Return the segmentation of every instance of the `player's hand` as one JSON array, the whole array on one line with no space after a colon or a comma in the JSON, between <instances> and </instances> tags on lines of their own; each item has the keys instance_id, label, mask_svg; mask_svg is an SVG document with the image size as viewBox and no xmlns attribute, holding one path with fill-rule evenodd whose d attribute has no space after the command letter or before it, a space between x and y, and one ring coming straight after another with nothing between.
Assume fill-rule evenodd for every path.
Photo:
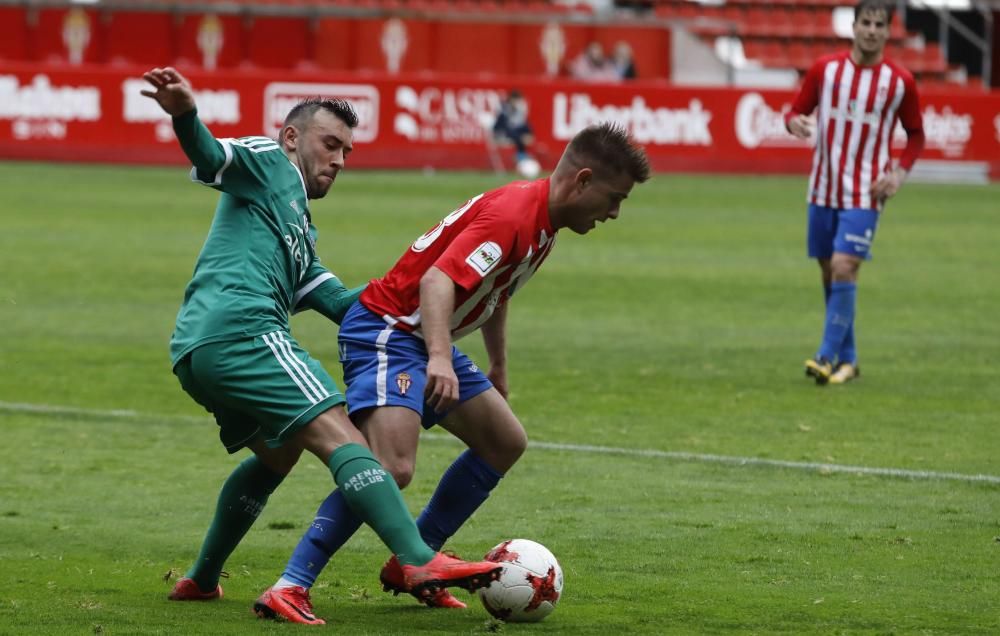
<instances>
[{"instance_id":1,"label":"player's hand","mask_svg":"<svg viewBox=\"0 0 1000 636\"><path fill-rule=\"evenodd\" d=\"M509 396L509 392L506 367L504 366L492 366L487 376L495 388L506 401Z\"/></svg>"},{"instance_id":2,"label":"player's hand","mask_svg":"<svg viewBox=\"0 0 1000 636\"><path fill-rule=\"evenodd\" d=\"M815 131L815 121L811 116L800 114L791 118L788 123L788 131L794 136L800 139L809 139Z\"/></svg>"},{"instance_id":3,"label":"player's hand","mask_svg":"<svg viewBox=\"0 0 1000 636\"><path fill-rule=\"evenodd\" d=\"M459 393L459 382L452 366L452 361L449 355L448 357L433 357L429 359L427 367L427 381L425 389L425 401L438 413L442 413L448 410L458 401Z\"/></svg>"},{"instance_id":4,"label":"player's hand","mask_svg":"<svg viewBox=\"0 0 1000 636\"><path fill-rule=\"evenodd\" d=\"M144 73L143 77L155 90L144 89L140 93L155 100L167 114L176 117L185 113L195 108L195 99L189 81L172 67L156 68Z\"/></svg>"},{"instance_id":5,"label":"player's hand","mask_svg":"<svg viewBox=\"0 0 1000 636\"><path fill-rule=\"evenodd\" d=\"M905 180L906 175L906 171L899 167L888 171L872 186L872 196L881 203L896 194Z\"/></svg>"}]
</instances>

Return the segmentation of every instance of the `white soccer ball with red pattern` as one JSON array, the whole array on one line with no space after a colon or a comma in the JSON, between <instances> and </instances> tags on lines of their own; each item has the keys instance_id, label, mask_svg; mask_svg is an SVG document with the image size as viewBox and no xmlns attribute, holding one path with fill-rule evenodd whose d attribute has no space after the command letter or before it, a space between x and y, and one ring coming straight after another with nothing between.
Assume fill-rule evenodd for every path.
<instances>
[{"instance_id":1,"label":"white soccer ball with red pattern","mask_svg":"<svg viewBox=\"0 0 1000 636\"><path fill-rule=\"evenodd\" d=\"M478 590L478 594L486 610L494 617L507 622L533 622L540 621L552 612L561 596L563 587L563 575L560 565L552 553L541 544L527 539L513 539L499 544L486 554L485 560L503 564L504 568L499 578L488 587Z\"/></svg>"}]
</instances>

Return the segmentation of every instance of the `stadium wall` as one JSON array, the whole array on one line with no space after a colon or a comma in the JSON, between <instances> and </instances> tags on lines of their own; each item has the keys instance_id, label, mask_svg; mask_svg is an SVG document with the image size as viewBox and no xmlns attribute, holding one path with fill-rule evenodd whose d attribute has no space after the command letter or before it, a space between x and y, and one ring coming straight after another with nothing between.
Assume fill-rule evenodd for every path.
<instances>
[{"instance_id":1,"label":"stadium wall","mask_svg":"<svg viewBox=\"0 0 1000 636\"><path fill-rule=\"evenodd\" d=\"M489 126L503 94L514 86L509 81L484 79L467 75L424 75L240 71L188 72L197 91L200 114L217 136L275 135L288 108L303 96L334 95L352 99L361 116L350 167L391 168L489 169L497 167L491 161ZM639 142L645 145L656 171L763 173L806 172L811 160L810 144L793 139L785 132L782 117L795 95L791 91L736 88L682 88L657 82L605 85L556 80L524 80L515 85L526 95L537 140L534 150L543 166L550 169L568 138L589 123L612 119L627 125ZM0 63L0 158L161 164L183 162L168 119L153 101L140 95L143 68ZM1000 180L1000 93L975 91L966 93L930 93L922 95L927 147L919 164L948 180ZM512 150L499 151L509 169ZM897 129L897 150L902 146L903 134Z\"/></svg>"}]
</instances>

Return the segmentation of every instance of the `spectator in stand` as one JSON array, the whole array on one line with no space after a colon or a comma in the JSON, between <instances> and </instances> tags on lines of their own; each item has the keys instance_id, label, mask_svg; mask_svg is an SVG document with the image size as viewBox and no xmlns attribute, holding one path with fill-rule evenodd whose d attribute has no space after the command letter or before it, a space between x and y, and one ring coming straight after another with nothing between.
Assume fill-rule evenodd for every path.
<instances>
[{"instance_id":1,"label":"spectator in stand","mask_svg":"<svg viewBox=\"0 0 1000 636\"><path fill-rule=\"evenodd\" d=\"M570 63L570 76L576 79L593 82L609 82L620 81L620 76L613 62L605 56L603 46L595 41L588 44L586 48Z\"/></svg>"},{"instance_id":2,"label":"spectator in stand","mask_svg":"<svg viewBox=\"0 0 1000 636\"><path fill-rule=\"evenodd\" d=\"M528 121L528 104L521 92L517 89L512 89L502 102L493 127L494 137L501 143L508 142L514 145L516 149L516 159L518 163L529 158L528 148L534 142L533 131Z\"/></svg>"},{"instance_id":3,"label":"spectator in stand","mask_svg":"<svg viewBox=\"0 0 1000 636\"><path fill-rule=\"evenodd\" d=\"M635 79L637 76L636 68L634 62L631 46L626 41L620 41L615 44L612 60L617 72L619 78L626 81Z\"/></svg>"}]
</instances>

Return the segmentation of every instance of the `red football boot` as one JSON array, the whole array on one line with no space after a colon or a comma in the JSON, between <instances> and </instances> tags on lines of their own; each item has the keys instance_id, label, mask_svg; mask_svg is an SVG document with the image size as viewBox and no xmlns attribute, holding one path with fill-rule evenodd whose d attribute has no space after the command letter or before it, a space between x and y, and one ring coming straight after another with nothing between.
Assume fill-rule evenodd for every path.
<instances>
[{"instance_id":1,"label":"red football boot","mask_svg":"<svg viewBox=\"0 0 1000 636\"><path fill-rule=\"evenodd\" d=\"M441 589L447 587L462 587L470 592L486 586L498 579L503 569L502 565L492 562L466 562L439 551L431 561L423 565L402 565L405 589L425 602Z\"/></svg>"},{"instance_id":2,"label":"red football boot","mask_svg":"<svg viewBox=\"0 0 1000 636\"><path fill-rule=\"evenodd\" d=\"M405 584L403 571L397 558L394 554L385 564L380 573L380 580L385 592L391 591L395 595L402 593L410 593ZM423 597L415 593L411 593L417 600L431 607L463 609L468 606L444 588L440 588L429 596Z\"/></svg>"},{"instance_id":3,"label":"red football boot","mask_svg":"<svg viewBox=\"0 0 1000 636\"><path fill-rule=\"evenodd\" d=\"M313 625L324 625L325 621L316 617L313 612L308 589L298 586L279 588L268 588L257 600L253 606L253 610L259 618L283 620L295 623Z\"/></svg>"},{"instance_id":4,"label":"red football boot","mask_svg":"<svg viewBox=\"0 0 1000 636\"><path fill-rule=\"evenodd\" d=\"M168 597L169 600L180 601L208 601L222 598L223 592L221 585L217 585L215 589L209 592L203 592L194 580L186 577L178 579Z\"/></svg>"}]
</instances>

